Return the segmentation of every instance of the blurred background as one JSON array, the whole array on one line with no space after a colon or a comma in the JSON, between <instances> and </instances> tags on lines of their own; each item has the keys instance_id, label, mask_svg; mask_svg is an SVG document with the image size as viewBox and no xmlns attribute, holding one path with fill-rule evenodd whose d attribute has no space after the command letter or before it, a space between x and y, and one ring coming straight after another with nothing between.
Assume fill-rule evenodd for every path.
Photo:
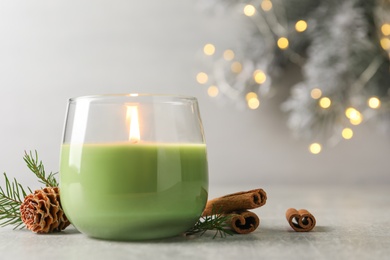
<instances>
[{"instance_id":1,"label":"blurred background","mask_svg":"<svg viewBox=\"0 0 390 260\"><path fill-rule=\"evenodd\" d=\"M267 92L258 88L251 89L236 87L237 96L230 96L220 88L218 94L209 90L210 86L197 77L201 71L208 75L219 64L203 47L210 42L215 49L212 55L222 55L224 51L241 45L241 58L247 61L259 54L252 49L256 44L252 29L248 24L249 14L242 11L249 2L227 1L233 8L213 1L213 6L207 7L199 1L179 0L153 1L128 1L76 0L60 1L38 0L34 1L2 0L0 6L0 114L1 121L0 136L0 170L33 188L39 186L34 177L28 170L22 158L25 150L37 150L47 171L59 171L59 154L67 102L68 98L85 95L112 93L160 93L190 95L198 98L208 147L210 186L236 183L259 187L270 184L377 184L390 183L390 136L388 131L378 131L378 123L369 122L351 126L354 137L336 142L331 138L321 139L322 151L316 155L307 149L316 138L297 138L291 119L292 104L303 104L298 99L286 106L286 101L291 99L292 88L301 82L310 68L297 66L284 61L272 67L273 60L260 64L268 78ZM259 104L251 108L246 105L245 93L254 92L259 95ZM280 73L271 81L272 70ZM390 82L385 80L383 84L390 86ZM275 52L275 57L281 57L279 52ZM301 53L307 49L298 47ZM389 77L387 68L385 79ZM240 70L233 73L240 74Z\"/></svg>"}]
</instances>

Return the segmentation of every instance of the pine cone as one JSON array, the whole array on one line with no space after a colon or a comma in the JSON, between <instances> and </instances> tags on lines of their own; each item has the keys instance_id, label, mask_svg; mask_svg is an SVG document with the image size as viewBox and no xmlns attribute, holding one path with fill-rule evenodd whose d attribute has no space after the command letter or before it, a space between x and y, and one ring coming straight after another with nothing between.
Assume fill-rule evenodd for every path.
<instances>
[{"instance_id":1,"label":"pine cone","mask_svg":"<svg viewBox=\"0 0 390 260\"><path fill-rule=\"evenodd\" d=\"M39 233L44 233L57 232L62 230L66 228L70 223L63 211L60 202L59 187L47 187L40 190L36 190L33 194L26 196L20 208L21 216L22 221L23 221L28 229L34 232Z\"/></svg>"}]
</instances>

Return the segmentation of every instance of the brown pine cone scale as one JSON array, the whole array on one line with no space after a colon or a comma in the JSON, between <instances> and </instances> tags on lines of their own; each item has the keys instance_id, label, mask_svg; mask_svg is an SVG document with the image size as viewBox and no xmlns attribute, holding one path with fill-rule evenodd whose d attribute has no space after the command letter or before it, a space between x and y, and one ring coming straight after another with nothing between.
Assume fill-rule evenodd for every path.
<instances>
[{"instance_id":1,"label":"brown pine cone scale","mask_svg":"<svg viewBox=\"0 0 390 260\"><path fill-rule=\"evenodd\" d=\"M46 233L57 232L65 229L70 223L65 215L61 206L60 200L59 187L46 187L40 190L37 190L32 194L26 196L21 206L20 210L21 214L21 218L24 223L28 229L36 233Z\"/></svg>"}]
</instances>

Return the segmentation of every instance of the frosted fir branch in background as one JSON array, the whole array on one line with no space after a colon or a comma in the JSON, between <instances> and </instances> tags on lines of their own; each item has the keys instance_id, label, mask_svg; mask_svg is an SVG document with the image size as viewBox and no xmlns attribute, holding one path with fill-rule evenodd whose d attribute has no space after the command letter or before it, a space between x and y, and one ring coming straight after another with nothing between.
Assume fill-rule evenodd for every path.
<instances>
[{"instance_id":1,"label":"frosted fir branch in background","mask_svg":"<svg viewBox=\"0 0 390 260\"><path fill-rule=\"evenodd\" d=\"M362 8L354 7L352 1L340 2L339 8L326 8L322 7L318 9L319 16L327 17L322 24L318 24L312 35L312 42L307 52L308 59L303 67L303 80L293 87L292 95L283 105L283 109L290 112L288 124L291 129L310 138L327 139L340 131L339 127L328 129L322 125L338 121L342 128L348 127L349 123L343 112L350 106L360 108L361 91L357 91L353 88L360 88L356 83L359 77L370 63L373 57L380 54L375 53L375 45L367 38L369 27L364 17ZM312 98L310 94L313 89L319 89L322 93L321 98L327 97L332 102L328 106L318 106L317 98ZM356 95L357 101L352 100ZM321 130L328 130L322 134Z\"/></svg>"},{"instance_id":2,"label":"frosted fir branch in background","mask_svg":"<svg viewBox=\"0 0 390 260\"><path fill-rule=\"evenodd\" d=\"M234 0L224 1L206 1L209 8L227 11L232 10L248 18L248 23L242 24L252 32L230 50L225 50L219 57L215 51L215 46L211 44L204 45L204 52L208 59L207 70L197 75L197 82L207 85L209 95L232 101L240 106L245 105L251 109L258 109L262 100L274 92L273 81L284 77L289 69L293 66L300 68L302 75L300 82L285 87L291 88L291 94L282 105L282 109L289 115L287 124L297 136L310 140L316 149L311 149L311 153L319 153L323 144L333 144L342 138L352 139L354 127L369 119L379 121L382 125L390 115L390 75L389 71L390 31L390 0L377 1L349 0L342 1L278 0L243 1Z\"/></svg>"}]
</instances>

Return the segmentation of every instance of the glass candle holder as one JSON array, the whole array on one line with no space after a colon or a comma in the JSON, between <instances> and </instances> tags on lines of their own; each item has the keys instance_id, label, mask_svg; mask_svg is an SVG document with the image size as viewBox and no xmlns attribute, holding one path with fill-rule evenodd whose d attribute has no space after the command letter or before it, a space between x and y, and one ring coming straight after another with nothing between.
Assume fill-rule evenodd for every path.
<instances>
[{"instance_id":1,"label":"glass candle holder","mask_svg":"<svg viewBox=\"0 0 390 260\"><path fill-rule=\"evenodd\" d=\"M61 203L66 215L79 231L91 237L112 240L134 240L157 239L179 235L193 226L199 218L207 202L208 190L208 167L204 134L196 98L179 96L140 94L106 95L81 97L69 99L60 161L60 181Z\"/></svg>"}]
</instances>

